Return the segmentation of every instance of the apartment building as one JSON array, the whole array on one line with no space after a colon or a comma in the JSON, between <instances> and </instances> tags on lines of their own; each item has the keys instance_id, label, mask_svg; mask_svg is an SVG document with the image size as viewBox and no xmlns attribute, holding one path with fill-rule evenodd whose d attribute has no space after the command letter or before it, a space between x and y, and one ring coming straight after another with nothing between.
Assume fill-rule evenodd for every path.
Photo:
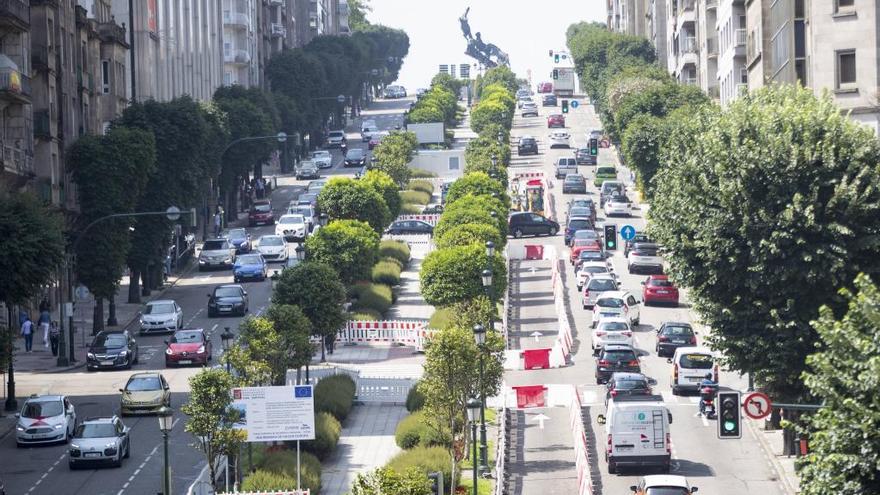
<instances>
[{"instance_id":1,"label":"apartment building","mask_svg":"<svg viewBox=\"0 0 880 495\"><path fill-rule=\"evenodd\" d=\"M336 11L333 16L334 22L334 33L341 35L351 35L351 29L349 25L349 18L350 12L347 0L334 0L333 4L336 4Z\"/></svg>"},{"instance_id":2,"label":"apartment building","mask_svg":"<svg viewBox=\"0 0 880 495\"><path fill-rule=\"evenodd\" d=\"M696 0L669 0L667 4L667 16L666 20L667 30L667 67L670 73L682 84L699 85L700 64L697 17L696 12Z\"/></svg>"},{"instance_id":3,"label":"apartment building","mask_svg":"<svg viewBox=\"0 0 880 495\"><path fill-rule=\"evenodd\" d=\"M8 0L0 3L0 37L3 41L0 45L0 158L3 166L0 175L0 190L18 190L24 188L33 188L33 179L36 171L33 152L34 148L32 125L32 91L30 81L30 33L31 23L30 6L28 0Z\"/></svg>"},{"instance_id":4,"label":"apartment building","mask_svg":"<svg viewBox=\"0 0 880 495\"><path fill-rule=\"evenodd\" d=\"M223 85L230 85L238 84L246 87L259 86L261 77L259 52L262 42L258 31L262 10L261 0L222 0L223 16L222 34L223 42Z\"/></svg>"},{"instance_id":5,"label":"apartment building","mask_svg":"<svg viewBox=\"0 0 880 495\"><path fill-rule=\"evenodd\" d=\"M257 56L257 68L260 74L265 74L265 69L271 57L285 49L296 47L296 21L293 14L294 6L293 0L262 0L261 14L258 23L258 28L260 43ZM263 89L269 89L267 79L263 76L260 82Z\"/></svg>"},{"instance_id":6,"label":"apartment building","mask_svg":"<svg viewBox=\"0 0 880 495\"><path fill-rule=\"evenodd\" d=\"M746 21L747 17L743 0L718 0L717 15L713 31L718 45L717 70L717 83L721 105L726 105L742 93L748 89L748 69L746 65L746 50L747 34Z\"/></svg>"},{"instance_id":7,"label":"apartment building","mask_svg":"<svg viewBox=\"0 0 880 495\"><path fill-rule=\"evenodd\" d=\"M610 30L625 34L649 37L648 16L649 9L647 0L607 0L608 18L607 25Z\"/></svg>"},{"instance_id":8,"label":"apartment building","mask_svg":"<svg viewBox=\"0 0 880 495\"><path fill-rule=\"evenodd\" d=\"M333 30L334 22L332 15L331 5L339 0L294 0L294 16L298 21L296 24L296 46L300 47L306 45L316 36L327 34L336 34Z\"/></svg>"},{"instance_id":9,"label":"apartment building","mask_svg":"<svg viewBox=\"0 0 880 495\"><path fill-rule=\"evenodd\" d=\"M655 48L657 56L657 62L662 67L667 67L668 63L666 35L667 31L666 18L667 0L648 0L646 12L646 25L647 37L651 42Z\"/></svg>"},{"instance_id":10,"label":"apartment building","mask_svg":"<svg viewBox=\"0 0 880 495\"><path fill-rule=\"evenodd\" d=\"M697 2L696 6L698 50L699 61L698 66L698 84L713 98L718 99L720 94L718 73L719 55L719 40L717 26L719 0L707 0L703 2Z\"/></svg>"}]
</instances>

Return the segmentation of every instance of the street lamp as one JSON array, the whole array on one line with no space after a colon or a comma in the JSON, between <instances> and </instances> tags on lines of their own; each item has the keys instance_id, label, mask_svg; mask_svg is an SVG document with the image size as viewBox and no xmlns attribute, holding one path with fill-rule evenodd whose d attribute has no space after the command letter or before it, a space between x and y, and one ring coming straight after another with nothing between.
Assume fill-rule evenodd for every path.
<instances>
[{"instance_id":1,"label":"street lamp","mask_svg":"<svg viewBox=\"0 0 880 495\"><path fill-rule=\"evenodd\" d=\"M327 226L329 219L328 215L325 213L321 213L319 217L319 223L321 227L323 227Z\"/></svg>"},{"instance_id":2,"label":"street lamp","mask_svg":"<svg viewBox=\"0 0 880 495\"><path fill-rule=\"evenodd\" d=\"M486 287L487 293L491 288L493 275L491 270L486 269L481 272L482 282L485 289Z\"/></svg>"},{"instance_id":3,"label":"street lamp","mask_svg":"<svg viewBox=\"0 0 880 495\"><path fill-rule=\"evenodd\" d=\"M299 262L303 262L305 259L305 248L304 248L302 243L298 243L296 248L295 249L296 257Z\"/></svg>"},{"instance_id":4,"label":"street lamp","mask_svg":"<svg viewBox=\"0 0 880 495\"><path fill-rule=\"evenodd\" d=\"M504 138L504 132L499 130L498 134L498 138L499 144L503 144Z\"/></svg>"},{"instance_id":5,"label":"street lamp","mask_svg":"<svg viewBox=\"0 0 880 495\"><path fill-rule=\"evenodd\" d=\"M158 411L158 417L159 427L163 435L164 455L163 495L171 495L170 471L168 445L168 436L173 427L173 418L174 410L166 406L162 406Z\"/></svg>"},{"instance_id":6,"label":"street lamp","mask_svg":"<svg viewBox=\"0 0 880 495\"><path fill-rule=\"evenodd\" d=\"M231 345L231 341L235 338L235 334L230 331L230 327L224 327L224 332L220 335L223 349L224 351L224 356L229 350ZM231 373L231 367L230 362L227 355L226 358L226 369L227 373Z\"/></svg>"},{"instance_id":7,"label":"street lamp","mask_svg":"<svg viewBox=\"0 0 880 495\"><path fill-rule=\"evenodd\" d=\"M473 397L472 397L466 402L468 420L471 424L471 429L473 449L473 495L478 495L477 484L478 480L477 449L477 438L476 434L477 430L476 424L476 420L480 412L482 406L482 402Z\"/></svg>"},{"instance_id":8,"label":"street lamp","mask_svg":"<svg viewBox=\"0 0 880 495\"><path fill-rule=\"evenodd\" d=\"M485 244L486 248L486 252L487 256L491 259L494 256L495 252L495 245L493 241L487 241Z\"/></svg>"},{"instance_id":9,"label":"street lamp","mask_svg":"<svg viewBox=\"0 0 880 495\"><path fill-rule=\"evenodd\" d=\"M486 330L481 324L476 324L473 328L474 337L479 353L479 380L478 384L480 392L480 464L479 469L482 474L488 472L487 455L487 440L485 420L485 403L484 380L484 355L486 336ZM475 458L474 463L478 461Z\"/></svg>"},{"instance_id":10,"label":"street lamp","mask_svg":"<svg viewBox=\"0 0 880 495\"><path fill-rule=\"evenodd\" d=\"M491 156L491 164L492 166L490 172L490 177L495 178L497 178L497 163L498 159L497 155L493 153Z\"/></svg>"}]
</instances>

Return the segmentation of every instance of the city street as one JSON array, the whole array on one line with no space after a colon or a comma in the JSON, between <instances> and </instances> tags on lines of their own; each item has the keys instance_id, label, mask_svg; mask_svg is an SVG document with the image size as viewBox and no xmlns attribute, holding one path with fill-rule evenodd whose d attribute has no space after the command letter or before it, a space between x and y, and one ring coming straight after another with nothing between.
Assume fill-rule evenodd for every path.
<instances>
[{"instance_id":1,"label":"city street","mask_svg":"<svg viewBox=\"0 0 880 495\"><path fill-rule=\"evenodd\" d=\"M131 456L120 468L84 469L70 472L67 465L66 445L44 446L16 449L14 430L0 433L0 476L10 494L44 493L101 495L144 494L161 491L162 437L156 417L123 417L123 422L131 428ZM140 352L140 361L132 370L89 372L84 369L66 373L16 373L16 387L20 405L29 394L67 394L76 408L78 420L119 413L120 389L133 372L159 369L170 383L173 407L177 412L188 396L188 379L201 369L196 367L166 369L164 364L165 334L137 335L137 321L129 329L136 337ZM201 272L194 269L160 297L174 300L183 308L185 328L205 328L212 342L215 366L222 352L221 334L227 326L236 334L242 317L207 318L207 295L215 286L233 282L231 270ZM194 441L184 430L185 416L178 412L170 438L170 449L173 493L184 493L197 477L205 464L203 454L189 445ZM364 110L363 116L375 119L380 129L389 130L402 123L401 114L411 100L374 101L369 110ZM297 181L290 177L278 177L278 188L271 192L276 218L286 211L289 202L296 198L308 181ZM271 297L271 281L243 283L248 294L250 315L258 315L265 311ZM356 169L343 167L341 152L333 150L333 168L322 172L322 176L353 175ZM349 148L366 147L360 138L360 119L355 119L347 128ZM254 242L261 235L274 233L274 225L247 228ZM272 264L269 272L282 269L280 264ZM294 256L292 243L289 255Z\"/></svg>"}]
</instances>

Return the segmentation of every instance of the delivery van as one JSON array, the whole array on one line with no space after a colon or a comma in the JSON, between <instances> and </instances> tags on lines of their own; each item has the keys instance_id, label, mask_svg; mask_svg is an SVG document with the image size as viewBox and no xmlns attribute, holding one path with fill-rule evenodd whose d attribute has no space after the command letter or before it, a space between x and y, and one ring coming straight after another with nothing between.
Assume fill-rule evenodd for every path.
<instances>
[{"instance_id":1,"label":"delivery van","mask_svg":"<svg viewBox=\"0 0 880 495\"><path fill-rule=\"evenodd\" d=\"M680 347L675 350L674 356L666 361L672 365L672 375L671 379L672 393L677 395L683 392L698 392L700 384L707 374L712 374L714 383L718 383L719 377L718 365L713 352L709 349L701 347Z\"/></svg>"},{"instance_id":2,"label":"delivery van","mask_svg":"<svg viewBox=\"0 0 880 495\"><path fill-rule=\"evenodd\" d=\"M670 471L671 455L671 446L670 425L672 417L661 396L657 395L616 397L608 403L606 415L599 415L597 419L599 423L604 425L606 432L605 459L608 464L607 468L610 474L615 474L620 467L660 467L666 474Z\"/></svg>"}]
</instances>

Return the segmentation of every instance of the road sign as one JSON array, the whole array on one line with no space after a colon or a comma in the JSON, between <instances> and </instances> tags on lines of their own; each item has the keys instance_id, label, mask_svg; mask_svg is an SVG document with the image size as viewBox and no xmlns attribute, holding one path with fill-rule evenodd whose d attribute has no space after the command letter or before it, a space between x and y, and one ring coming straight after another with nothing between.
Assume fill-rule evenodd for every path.
<instances>
[{"instance_id":1,"label":"road sign","mask_svg":"<svg viewBox=\"0 0 880 495\"><path fill-rule=\"evenodd\" d=\"M83 285L78 285L75 290L75 296L78 301L88 301L90 293L87 287Z\"/></svg>"},{"instance_id":2,"label":"road sign","mask_svg":"<svg viewBox=\"0 0 880 495\"><path fill-rule=\"evenodd\" d=\"M180 217L181 212L179 208L175 206L171 206L166 209L166 216L168 220L173 221L177 221Z\"/></svg>"},{"instance_id":3,"label":"road sign","mask_svg":"<svg viewBox=\"0 0 880 495\"><path fill-rule=\"evenodd\" d=\"M235 428L247 431L247 442L310 440L315 439L314 396L312 385L289 386L245 387L232 389L233 402L232 407L239 411L240 417L235 424Z\"/></svg>"},{"instance_id":4,"label":"road sign","mask_svg":"<svg viewBox=\"0 0 880 495\"><path fill-rule=\"evenodd\" d=\"M624 225L620 230L620 235L623 240L628 241L635 237L636 231L634 227L630 225Z\"/></svg>"},{"instance_id":5,"label":"road sign","mask_svg":"<svg viewBox=\"0 0 880 495\"><path fill-rule=\"evenodd\" d=\"M762 419L770 415L772 410L772 404L770 398L765 394L758 392L753 392L746 396L743 406L743 410L747 416L753 419L758 420Z\"/></svg>"},{"instance_id":6,"label":"road sign","mask_svg":"<svg viewBox=\"0 0 880 495\"><path fill-rule=\"evenodd\" d=\"M579 104L580 103L576 100L571 100L570 102L570 106L574 109L578 108Z\"/></svg>"}]
</instances>

